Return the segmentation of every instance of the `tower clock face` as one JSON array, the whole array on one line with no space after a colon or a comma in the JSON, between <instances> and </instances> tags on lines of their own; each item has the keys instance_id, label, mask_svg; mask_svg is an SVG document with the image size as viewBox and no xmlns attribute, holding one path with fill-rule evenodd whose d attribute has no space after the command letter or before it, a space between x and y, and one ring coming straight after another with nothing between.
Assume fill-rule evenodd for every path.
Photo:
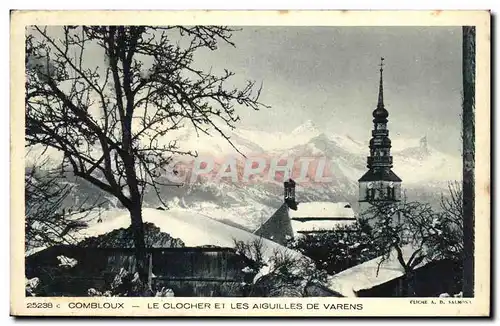
<instances>
[{"instance_id":1,"label":"tower clock face","mask_svg":"<svg viewBox=\"0 0 500 326\"><path fill-rule=\"evenodd\" d=\"M373 182L369 182L367 185L368 189L372 189L373 187Z\"/></svg>"},{"instance_id":2,"label":"tower clock face","mask_svg":"<svg viewBox=\"0 0 500 326\"><path fill-rule=\"evenodd\" d=\"M389 182L389 187L392 188L394 187L394 183L392 182L393 181Z\"/></svg>"}]
</instances>

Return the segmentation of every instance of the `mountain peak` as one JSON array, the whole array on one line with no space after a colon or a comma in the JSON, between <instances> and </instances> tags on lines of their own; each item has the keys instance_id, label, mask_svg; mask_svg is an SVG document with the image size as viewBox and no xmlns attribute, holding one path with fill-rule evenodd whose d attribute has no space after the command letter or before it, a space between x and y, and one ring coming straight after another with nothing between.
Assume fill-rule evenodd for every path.
<instances>
[{"instance_id":1,"label":"mountain peak","mask_svg":"<svg viewBox=\"0 0 500 326\"><path fill-rule=\"evenodd\" d=\"M302 124L296 128L292 131L292 134L317 134L321 133L313 121L309 119L310 120L307 120Z\"/></svg>"}]
</instances>

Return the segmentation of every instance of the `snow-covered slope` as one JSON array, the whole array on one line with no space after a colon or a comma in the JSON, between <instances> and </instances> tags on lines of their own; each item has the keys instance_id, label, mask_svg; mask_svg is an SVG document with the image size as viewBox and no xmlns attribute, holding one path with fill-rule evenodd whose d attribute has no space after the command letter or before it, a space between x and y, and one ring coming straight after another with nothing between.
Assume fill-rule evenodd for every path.
<instances>
[{"instance_id":1,"label":"snow-covered slope","mask_svg":"<svg viewBox=\"0 0 500 326\"><path fill-rule=\"evenodd\" d=\"M267 256L271 257L274 250L284 250L293 255L301 255L274 242L260 238L252 233L226 224L218 221L206 215L190 209L185 209L177 207L166 210L161 210L150 208L145 208L142 213L144 222L149 222L160 228L161 231L169 234L174 238L179 238L188 246L196 247L210 245L224 247L234 247L236 241L241 241L248 243L258 240L263 242L264 252ZM128 228L131 224L130 216L128 211L119 209L107 210L99 212L97 209L83 214L75 214L72 219L84 221L89 225L71 234L76 241L80 241L90 237L100 236L120 228ZM98 217L101 217L102 222L98 222ZM36 252L36 249L28 254Z\"/></svg>"},{"instance_id":2,"label":"snow-covered slope","mask_svg":"<svg viewBox=\"0 0 500 326\"><path fill-rule=\"evenodd\" d=\"M168 233L171 237L180 239L184 242L185 246L194 247L207 245L225 247L234 247L237 240L246 243L251 243L255 241L262 241L262 253L266 259L270 259L278 251L285 252L293 257L302 258L301 254L280 245L272 241L258 237L252 233L226 224L213 219L208 216L192 210L179 208L175 208L167 210L161 210L146 208L142 213L144 222L152 223L159 228L163 232ZM105 234L120 228L128 228L131 224L129 212L122 210L110 210L101 213L102 222L97 222L97 210L92 216L88 213L86 219L90 225L86 228L80 230L73 235L76 240L80 240Z\"/></svg>"}]
</instances>

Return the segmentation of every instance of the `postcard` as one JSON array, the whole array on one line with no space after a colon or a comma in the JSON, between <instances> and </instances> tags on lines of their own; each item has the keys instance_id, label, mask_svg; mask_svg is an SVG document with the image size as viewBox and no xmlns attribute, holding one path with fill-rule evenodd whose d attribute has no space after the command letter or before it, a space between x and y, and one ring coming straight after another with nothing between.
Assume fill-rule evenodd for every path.
<instances>
[{"instance_id":1,"label":"postcard","mask_svg":"<svg viewBox=\"0 0 500 326\"><path fill-rule=\"evenodd\" d=\"M484 11L15 11L11 12L11 316L224 316L334 317L339 316L490 316L490 12Z\"/></svg>"}]
</instances>

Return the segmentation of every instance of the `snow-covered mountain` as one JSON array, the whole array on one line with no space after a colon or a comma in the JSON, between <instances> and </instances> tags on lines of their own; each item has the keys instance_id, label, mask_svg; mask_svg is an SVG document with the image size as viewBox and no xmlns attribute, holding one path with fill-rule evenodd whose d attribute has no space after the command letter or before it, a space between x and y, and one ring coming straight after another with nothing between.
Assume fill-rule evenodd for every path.
<instances>
[{"instance_id":1,"label":"snow-covered mountain","mask_svg":"<svg viewBox=\"0 0 500 326\"><path fill-rule=\"evenodd\" d=\"M193 166L199 163L191 162L193 158L182 157L184 182L183 187L164 187L161 191L162 198L169 206L196 211L231 224L238 224L247 229L254 229L266 220L282 202L282 188L283 170L271 176L270 170L273 160L279 165L284 165L293 159L294 163L288 171L295 179L301 176L301 159L307 159L311 161L306 175L309 181L298 181L296 195L299 202L316 201L357 201L357 181L366 170L366 157L368 153L368 136L363 140L357 140L348 135L341 135L321 130L311 121L307 121L289 133L277 132L270 132L248 129L223 130L229 137L234 146L215 132L211 135L199 134L187 127L165 136L162 142L167 143L172 140L177 140L181 149L197 151L200 157L214 162L209 174L205 173L196 178L192 178ZM437 198L446 189L448 182L461 179L461 159L439 151L420 139L403 139L392 136L394 164L394 172L402 178L404 187L410 199L425 198ZM254 167L253 163L247 166L250 158L259 160L265 164L265 168L256 175L245 178L245 168ZM147 206L155 207L161 205L155 193L151 191L145 194L145 201ZM231 170L231 160L235 161L237 172L220 178L220 173ZM77 185L74 195L81 198L90 190L83 191ZM28 155L28 162L33 161L33 155L39 158L41 154L39 149ZM331 177L328 182L316 182L318 175Z\"/></svg>"}]
</instances>

